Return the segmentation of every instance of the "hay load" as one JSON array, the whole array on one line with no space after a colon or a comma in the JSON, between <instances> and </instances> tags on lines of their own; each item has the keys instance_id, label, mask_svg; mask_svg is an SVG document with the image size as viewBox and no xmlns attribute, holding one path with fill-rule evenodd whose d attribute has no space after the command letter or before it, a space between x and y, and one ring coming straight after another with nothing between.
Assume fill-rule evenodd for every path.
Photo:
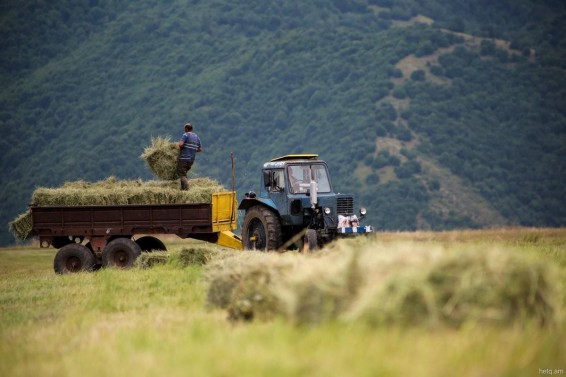
<instances>
[{"instance_id":1,"label":"hay load","mask_svg":"<svg viewBox=\"0 0 566 377\"><path fill-rule=\"evenodd\" d=\"M152 172L159 178L163 180L174 180L178 178L177 173L177 162L180 151L176 143L172 142L170 138L166 137L156 137L152 139L150 146L146 147L140 157L145 161Z\"/></svg>"},{"instance_id":2,"label":"hay load","mask_svg":"<svg viewBox=\"0 0 566 377\"><path fill-rule=\"evenodd\" d=\"M385 326L390 325L434 327L438 326L459 327L467 323L503 325L533 321L543 325L556 323L561 305L559 278L553 265L545 261L535 260L513 250L487 249L476 246L465 250L449 250L439 245L403 244L394 248L372 242L340 242L330 251L323 251L317 256L289 255L269 255L253 253L244 260L237 258L225 259L217 267L206 270L208 282L208 302L211 306L226 309L231 319L269 319L279 315L296 324L314 324L330 320L364 323L370 326Z\"/></svg>"},{"instance_id":3,"label":"hay load","mask_svg":"<svg viewBox=\"0 0 566 377\"><path fill-rule=\"evenodd\" d=\"M181 192L176 173L179 150L176 143L172 142L169 137L155 137L140 157L145 160L150 169L160 180L143 181L139 179L135 180L118 180L114 176L97 182L87 182L83 180L68 182L57 188L37 188L32 195L32 204L38 206L69 206L94 205L159 204L210 203L212 193L228 191L214 179L204 178L189 179L190 189ZM9 229L16 239L25 240L30 237L33 226L31 212L27 211L9 223Z\"/></svg>"},{"instance_id":4,"label":"hay load","mask_svg":"<svg viewBox=\"0 0 566 377\"><path fill-rule=\"evenodd\" d=\"M157 204L206 203L211 202L211 194L218 192L226 192L225 188L215 180L207 178L197 178L189 180L191 187L188 191L180 191L178 182L172 181L117 180L114 176L97 182L87 182L82 180L73 182L68 182L57 188L37 188L32 195L32 204L39 206L69 206L94 205ZM30 210L11 221L9 225L10 232L19 240L25 240L30 237L33 225Z\"/></svg>"},{"instance_id":5,"label":"hay load","mask_svg":"<svg viewBox=\"0 0 566 377\"><path fill-rule=\"evenodd\" d=\"M191 203L201 203L210 202L212 193L227 191L224 187L214 180L206 178L198 178L190 180L191 189L187 191L180 191L178 182L166 181L118 180L114 176L92 184L84 181L69 182L58 188L37 188L32 195L32 204L40 206L66 206L89 205L114 205L137 204L168 204Z\"/></svg>"}]
</instances>

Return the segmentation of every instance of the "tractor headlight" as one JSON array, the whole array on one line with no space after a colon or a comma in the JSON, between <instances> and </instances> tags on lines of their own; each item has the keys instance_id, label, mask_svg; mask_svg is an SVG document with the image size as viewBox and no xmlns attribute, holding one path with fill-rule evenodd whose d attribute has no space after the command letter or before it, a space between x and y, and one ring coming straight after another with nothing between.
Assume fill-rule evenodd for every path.
<instances>
[{"instance_id":1,"label":"tractor headlight","mask_svg":"<svg viewBox=\"0 0 566 377\"><path fill-rule=\"evenodd\" d=\"M332 210L328 207L326 207L324 208L324 212L326 215L330 215L331 211Z\"/></svg>"},{"instance_id":2,"label":"tractor headlight","mask_svg":"<svg viewBox=\"0 0 566 377\"><path fill-rule=\"evenodd\" d=\"M367 212L366 208L362 208L364 207L360 208L359 212L361 216L365 216Z\"/></svg>"}]
</instances>

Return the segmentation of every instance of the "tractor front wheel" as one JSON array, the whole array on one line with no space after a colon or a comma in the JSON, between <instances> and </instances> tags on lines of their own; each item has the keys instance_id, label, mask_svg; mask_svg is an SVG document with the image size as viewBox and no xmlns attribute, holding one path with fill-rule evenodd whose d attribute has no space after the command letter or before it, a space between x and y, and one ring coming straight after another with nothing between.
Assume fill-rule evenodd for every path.
<instances>
[{"instance_id":1,"label":"tractor front wheel","mask_svg":"<svg viewBox=\"0 0 566 377\"><path fill-rule=\"evenodd\" d=\"M276 214L271 210L262 206L255 206L247 210L244 220L242 230L242 237L244 248L249 250L254 249L262 251L276 250L282 245L282 233L281 224Z\"/></svg>"}]
</instances>

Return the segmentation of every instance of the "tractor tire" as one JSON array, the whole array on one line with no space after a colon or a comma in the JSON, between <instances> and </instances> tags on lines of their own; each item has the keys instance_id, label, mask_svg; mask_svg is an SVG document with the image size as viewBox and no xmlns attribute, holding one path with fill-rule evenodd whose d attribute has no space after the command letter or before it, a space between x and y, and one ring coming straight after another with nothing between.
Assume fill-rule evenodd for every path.
<instances>
[{"instance_id":1,"label":"tractor tire","mask_svg":"<svg viewBox=\"0 0 566 377\"><path fill-rule=\"evenodd\" d=\"M137 243L128 238L116 238L105 246L102 255L102 265L105 267L115 267L124 269L131 268L141 253L141 250Z\"/></svg>"},{"instance_id":2,"label":"tractor tire","mask_svg":"<svg viewBox=\"0 0 566 377\"><path fill-rule=\"evenodd\" d=\"M167 251L166 247L165 246L162 241L155 237L149 236L143 236L135 241L138 245L140 248L142 252L161 251Z\"/></svg>"},{"instance_id":3,"label":"tractor tire","mask_svg":"<svg viewBox=\"0 0 566 377\"><path fill-rule=\"evenodd\" d=\"M316 231L312 229L308 229L305 235L304 240L304 249L306 253L312 252L316 250L318 248L318 244Z\"/></svg>"},{"instance_id":4,"label":"tractor tire","mask_svg":"<svg viewBox=\"0 0 566 377\"><path fill-rule=\"evenodd\" d=\"M83 271L93 271L95 264L95 256L86 246L78 244L72 243L61 248L57 253L54 260L54 271L58 274L66 274L75 273Z\"/></svg>"},{"instance_id":5,"label":"tractor tire","mask_svg":"<svg viewBox=\"0 0 566 377\"><path fill-rule=\"evenodd\" d=\"M244 220L242 230L242 238L244 249L251 250L255 249L262 251L277 250L282 244L282 228L278 216L271 210L263 206L257 205L247 210Z\"/></svg>"}]
</instances>

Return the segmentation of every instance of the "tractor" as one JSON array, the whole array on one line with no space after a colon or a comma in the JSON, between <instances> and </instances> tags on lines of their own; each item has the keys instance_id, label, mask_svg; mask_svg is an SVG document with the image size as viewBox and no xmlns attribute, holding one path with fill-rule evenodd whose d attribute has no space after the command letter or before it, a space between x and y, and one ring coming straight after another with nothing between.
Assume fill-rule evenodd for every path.
<instances>
[{"instance_id":1,"label":"tractor","mask_svg":"<svg viewBox=\"0 0 566 377\"><path fill-rule=\"evenodd\" d=\"M334 192L326 163L318 158L318 154L292 154L276 158L263 164L259 195L252 191L247 192L237 208L245 212L241 235L244 249L268 250L281 251L295 248L309 251L314 250L338 238L372 233L373 229L371 225L361 226L360 221L366 216L366 208L360 208L357 216L354 212L354 196Z\"/></svg>"}]
</instances>

